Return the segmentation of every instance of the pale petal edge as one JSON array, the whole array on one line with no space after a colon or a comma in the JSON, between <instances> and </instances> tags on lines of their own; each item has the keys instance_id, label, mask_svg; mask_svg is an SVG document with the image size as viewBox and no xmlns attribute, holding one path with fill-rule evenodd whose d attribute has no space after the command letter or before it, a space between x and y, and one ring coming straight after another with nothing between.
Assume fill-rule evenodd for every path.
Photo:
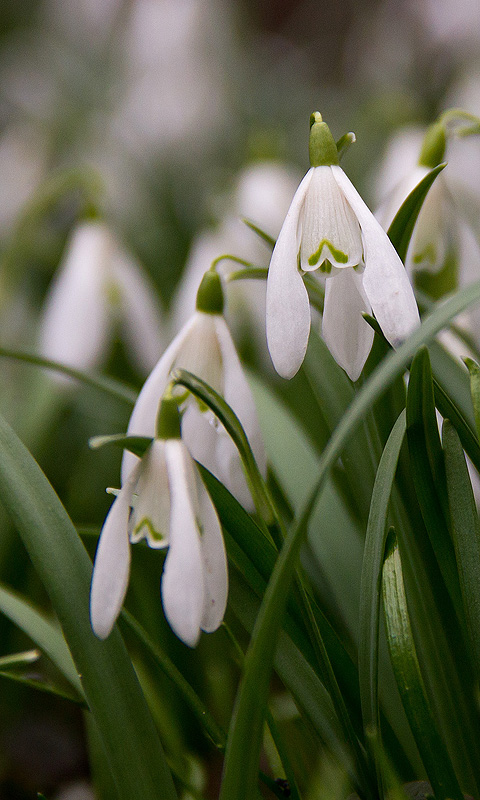
<instances>
[{"instance_id":1,"label":"pale petal edge","mask_svg":"<svg viewBox=\"0 0 480 800\"><path fill-rule=\"evenodd\" d=\"M203 558L195 511L196 491L192 460L182 440L165 440L165 452L170 488L171 505L170 514L170 544L165 563L161 586L162 601L166 619L174 632L188 647L195 647L199 639L205 603L205 594L203 570Z\"/></svg>"},{"instance_id":2,"label":"pale petal edge","mask_svg":"<svg viewBox=\"0 0 480 800\"><path fill-rule=\"evenodd\" d=\"M96 554L92 577L90 600L90 613L92 628L95 634L101 639L105 639L110 633L121 609L128 585L130 566L130 550L128 534L128 523L133 485L133 480L126 483L113 503L103 525Z\"/></svg>"},{"instance_id":3,"label":"pale petal edge","mask_svg":"<svg viewBox=\"0 0 480 800\"><path fill-rule=\"evenodd\" d=\"M301 212L304 201L313 173L313 167L305 175L293 199L273 251L268 273L266 299L266 323L267 345L275 368L279 375L288 379L294 376L302 364L307 347L310 329L310 311L308 295L298 268L297 261L300 243Z\"/></svg>"},{"instance_id":4,"label":"pale petal edge","mask_svg":"<svg viewBox=\"0 0 480 800\"><path fill-rule=\"evenodd\" d=\"M199 317L196 312L172 341L165 351L142 387L136 402L128 424L127 435L154 436L156 420L159 404L167 385L171 369L184 342L196 325ZM125 482L134 466L138 461L138 457L128 451L124 451L121 469L122 484Z\"/></svg>"},{"instance_id":5,"label":"pale petal edge","mask_svg":"<svg viewBox=\"0 0 480 800\"><path fill-rule=\"evenodd\" d=\"M388 236L365 203L341 168L337 166L332 168L336 180L357 217L361 227L364 243L365 269L363 275L363 286L373 311L384 334L393 347L398 347L413 331L420 323L419 313L413 290L404 266Z\"/></svg>"}]
</instances>

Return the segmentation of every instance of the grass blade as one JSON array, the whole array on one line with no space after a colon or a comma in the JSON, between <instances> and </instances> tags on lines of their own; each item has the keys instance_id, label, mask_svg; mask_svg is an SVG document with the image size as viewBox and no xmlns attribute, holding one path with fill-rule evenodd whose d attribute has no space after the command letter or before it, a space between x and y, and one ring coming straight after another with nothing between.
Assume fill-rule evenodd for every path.
<instances>
[{"instance_id":1,"label":"grass blade","mask_svg":"<svg viewBox=\"0 0 480 800\"><path fill-rule=\"evenodd\" d=\"M392 664L406 714L426 770L437 800L464 800L459 786L444 743L437 731L424 686L412 633L407 606L400 557L396 541L393 536L387 546L387 552L383 572L383 598L388 642Z\"/></svg>"},{"instance_id":2,"label":"grass blade","mask_svg":"<svg viewBox=\"0 0 480 800\"><path fill-rule=\"evenodd\" d=\"M363 720L365 729L372 732L379 731L378 665L379 618L380 614L382 571L387 533L387 524L388 508L399 457L406 430L405 410L398 418L387 442L379 464L373 490L366 536L362 572L360 602L358 668Z\"/></svg>"},{"instance_id":3,"label":"grass blade","mask_svg":"<svg viewBox=\"0 0 480 800\"><path fill-rule=\"evenodd\" d=\"M91 572L91 562L68 516L42 471L7 423L0 417L0 497L21 536L35 568L49 594L82 681L86 699L96 720L117 786L119 799L128 800L138 795L144 800L153 800L158 797L158 787L162 786L164 800L174 800L176 795L169 769L152 719L118 630L114 631L107 641L101 643L91 631L89 615L89 591Z\"/></svg>"},{"instance_id":4,"label":"grass blade","mask_svg":"<svg viewBox=\"0 0 480 800\"><path fill-rule=\"evenodd\" d=\"M462 446L458 434L449 421L445 420L443 428L443 444L444 448L448 495L456 557L465 612L477 677L480 678L480 530L473 492Z\"/></svg>"},{"instance_id":5,"label":"grass blade","mask_svg":"<svg viewBox=\"0 0 480 800\"><path fill-rule=\"evenodd\" d=\"M459 313L480 299L480 281L461 290L432 313L397 352L390 353L358 394L336 429L320 460L316 485L298 523L290 532L279 555L260 609L245 660L245 666L238 693L229 734L220 800L245 800L254 796L268 683L279 630L282 620L287 596L291 587L300 548L306 534L308 521L315 507L317 498L329 471L333 467L349 439L357 429L359 423L395 378L402 373L418 348L429 341ZM365 794L369 792L368 787L363 787Z\"/></svg>"}]
</instances>

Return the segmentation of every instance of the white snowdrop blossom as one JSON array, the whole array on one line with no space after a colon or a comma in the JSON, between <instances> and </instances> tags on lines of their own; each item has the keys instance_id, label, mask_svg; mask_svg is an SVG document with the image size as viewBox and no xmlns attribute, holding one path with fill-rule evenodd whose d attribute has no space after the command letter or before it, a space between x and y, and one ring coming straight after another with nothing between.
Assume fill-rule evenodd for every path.
<instances>
[{"instance_id":1,"label":"white snowdrop blossom","mask_svg":"<svg viewBox=\"0 0 480 800\"><path fill-rule=\"evenodd\" d=\"M158 405L170 379L170 374L175 367L185 369L202 379L220 394L231 407L239 419L248 438L260 470L265 474L266 459L253 397L239 360L230 332L221 312L223 297L219 276L209 270L201 283L199 297L205 280L211 280L216 284L222 300L216 312L201 310L197 299L197 310L167 348L141 390L128 424L128 435L153 436ZM252 510L253 505L237 449L223 427L209 410L201 407L190 394L185 401L182 425L182 437L193 457L213 473L247 509ZM125 451L122 466L122 482L126 481L137 460L135 455Z\"/></svg>"},{"instance_id":2,"label":"white snowdrop blossom","mask_svg":"<svg viewBox=\"0 0 480 800\"><path fill-rule=\"evenodd\" d=\"M246 218L274 238L278 235L293 194L299 182L299 175L291 166L271 160L257 161L244 168L239 174L232 193L214 198L213 208L218 210L218 226L200 232L193 241L172 307L172 333L176 334L188 320L195 309L196 292L204 272L216 258L224 254L232 254L260 266L267 264L271 254L268 245L242 221ZM241 280L228 283L228 304L224 314L237 342L246 339L266 365L270 363L265 338L265 282L257 280ZM227 275L239 267L228 260L222 260L217 267L220 274Z\"/></svg>"},{"instance_id":3,"label":"white snowdrop blossom","mask_svg":"<svg viewBox=\"0 0 480 800\"><path fill-rule=\"evenodd\" d=\"M308 342L311 321L308 295L303 279L304 273L322 274L325 278L325 302L322 326L322 335L333 356L353 381L358 378L371 348L374 333L362 316L363 312L374 313L384 334L393 347L397 347L419 323L418 308L404 266L384 230L372 214L339 165L335 143L328 128L317 112L313 117L310 139L311 168L304 177L292 201L272 255L267 282L267 343L276 371L285 378L293 377L303 362Z\"/></svg>"},{"instance_id":4,"label":"white snowdrop blossom","mask_svg":"<svg viewBox=\"0 0 480 800\"><path fill-rule=\"evenodd\" d=\"M135 466L113 503L103 526L95 559L91 588L90 609L92 628L99 638L104 639L108 636L119 614L128 586L130 566L130 544L145 538L150 548L168 548L161 583L161 595L165 615L173 631L188 646L193 647L197 644L201 631L212 632L220 626L225 612L228 589L227 561L220 523L214 507L185 444L178 438L154 439L143 457Z\"/></svg>"},{"instance_id":5,"label":"white snowdrop blossom","mask_svg":"<svg viewBox=\"0 0 480 800\"><path fill-rule=\"evenodd\" d=\"M134 363L145 373L152 369L163 340L160 313L154 300L155 292L146 275L136 263L120 249L106 225L100 221L89 220L79 224L72 235L64 261L52 282L46 297L38 338L40 353L45 357L82 370L89 370L99 366L105 357L115 327L118 323Z\"/></svg>"}]
</instances>

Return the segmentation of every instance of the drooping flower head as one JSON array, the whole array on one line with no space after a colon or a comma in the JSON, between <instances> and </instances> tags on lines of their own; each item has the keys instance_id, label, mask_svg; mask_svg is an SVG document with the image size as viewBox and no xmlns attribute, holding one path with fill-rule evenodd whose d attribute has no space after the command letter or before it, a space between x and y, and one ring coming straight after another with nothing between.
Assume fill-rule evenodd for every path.
<instances>
[{"instance_id":1,"label":"drooping flower head","mask_svg":"<svg viewBox=\"0 0 480 800\"><path fill-rule=\"evenodd\" d=\"M128 585L130 566L130 544L145 538L149 546L155 548L168 548L161 584L162 602L166 618L176 635L192 648L196 645L201 631L212 632L221 624L225 610L228 588L227 563L221 528L215 509L188 450L180 437L180 421L176 401L168 398L162 401L159 413L156 435L143 457L134 467L111 507L102 530L96 555L91 588L91 620L94 633L103 639L108 636L121 609Z\"/></svg>"},{"instance_id":2,"label":"drooping flower head","mask_svg":"<svg viewBox=\"0 0 480 800\"><path fill-rule=\"evenodd\" d=\"M329 129L317 111L312 115L309 147L311 166L296 192L272 254L267 283L267 342L274 366L282 377L290 378L298 371L306 352L310 328L310 306L303 276L306 272L325 278L325 302L322 326L322 334L333 356L354 381L358 378L371 348L374 333L362 316L363 312L374 313L388 341L396 348L419 323L418 310L411 286L402 263L389 239L339 165L337 148Z\"/></svg>"},{"instance_id":3,"label":"drooping flower head","mask_svg":"<svg viewBox=\"0 0 480 800\"><path fill-rule=\"evenodd\" d=\"M220 277L212 269L205 274L197 294L197 310L166 350L142 388L131 416L128 427L128 435L153 436L158 405L170 379L170 374L174 368L183 368L201 378L221 395L236 413L249 440L261 471L265 473L265 455L253 397L244 374L227 325L222 314L224 301ZM249 510L253 506L237 450L224 429L209 410L200 406L192 396L186 396L183 408L182 437L193 457L213 473L236 497ZM137 460L133 454L125 452L122 465L122 482L126 481Z\"/></svg>"},{"instance_id":4,"label":"drooping flower head","mask_svg":"<svg viewBox=\"0 0 480 800\"><path fill-rule=\"evenodd\" d=\"M143 270L119 245L105 223L92 219L82 222L75 228L67 247L65 257L48 290L39 331L39 351L44 356L75 368L86 370L98 367L105 356L116 324L120 326L124 340L133 360L146 373L155 362L155 356L163 340L163 328L158 307L154 302L155 292Z\"/></svg>"}]
</instances>

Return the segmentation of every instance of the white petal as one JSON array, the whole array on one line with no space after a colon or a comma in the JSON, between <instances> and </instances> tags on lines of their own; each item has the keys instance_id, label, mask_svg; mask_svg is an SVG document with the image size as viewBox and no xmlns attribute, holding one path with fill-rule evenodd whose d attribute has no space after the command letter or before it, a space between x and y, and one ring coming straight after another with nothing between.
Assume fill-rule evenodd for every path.
<instances>
[{"instance_id":1,"label":"white petal","mask_svg":"<svg viewBox=\"0 0 480 800\"><path fill-rule=\"evenodd\" d=\"M165 340L159 307L155 300L156 290L140 266L123 253L117 250L113 265L113 278L120 291L123 315L123 326L125 338L134 358L143 372L147 373L153 368L158 358L158 353L164 349Z\"/></svg>"},{"instance_id":2,"label":"white petal","mask_svg":"<svg viewBox=\"0 0 480 800\"><path fill-rule=\"evenodd\" d=\"M220 523L214 506L199 476L197 474L197 491L200 519L202 527L201 543L203 558L205 596L204 611L201 624L202 631L210 632L216 630L222 622L226 607L228 591L228 575L226 553Z\"/></svg>"},{"instance_id":3,"label":"white petal","mask_svg":"<svg viewBox=\"0 0 480 800\"><path fill-rule=\"evenodd\" d=\"M154 439L151 446L145 454L142 460L133 500L134 509L132 515L130 527L130 539L133 544L145 537L150 547L157 548L162 548L168 545L169 541L170 513L170 500L168 478L164 452L164 444L162 440Z\"/></svg>"},{"instance_id":4,"label":"white petal","mask_svg":"<svg viewBox=\"0 0 480 800\"><path fill-rule=\"evenodd\" d=\"M223 317L217 316L215 320L215 327L222 355L224 378L224 398L237 415L245 431L262 474L266 475L266 456L256 408L252 392L248 383L228 327Z\"/></svg>"},{"instance_id":5,"label":"white petal","mask_svg":"<svg viewBox=\"0 0 480 800\"><path fill-rule=\"evenodd\" d=\"M356 217L339 188L330 166L315 167L305 199L300 252L302 269L306 271L317 270L327 258L335 267L344 268L358 265L362 260L363 252L360 228Z\"/></svg>"},{"instance_id":6,"label":"white petal","mask_svg":"<svg viewBox=\"0 0 480 800\"><path fill-rule=\"evenodd\" d=\"M402 177L382 200L375 212L375 217L386 231L392 222L396 214L407 197L426 175L429 171L428 168L417 165L407 174ZM417 158L420 147L419 146L416 151Z\"/></svg>"},{"instance_id":7,"label":"white petal","mask_svg":"<svg viewBox=\"0 0 480 800\"><path fill-rule=\"evenodd\" d=\"M203 556L196 518L195 497L196 488L192 461L184 444L179 440L166 440L165 445L165 455L170 485L171 506L170 545L165 563L161 587L163 607L167 619L175 634L190 647L194 647L198 640L205 607L205 593L203 569Z\"/></svg>"},{"instance_id":8,"label":"white petal","mask_svg":"<svg viewBox=\"0 0 480 800\"><path fill-rule=\"evenodd\" d=\"M156 420L159 404L168 382L171 370L180 349L192 330L197 324L198 315L194 314L190 320L173 340L160 359L145 383L138 397L129 422L127 431L127 435L154 436ZM123 457L121 475L123 484L138 460L137 456L125 450Z\"/></svg>"},{"instance_id":9,"label":"white petal","mask_svg":"<svg viewBox=\"0 0 480 800\"><path fill-rule=\"evenodd\" d=\"M357 217L362 231L364 246L365 270L363 274L363 286L373 311L384 334L393 347L398 347L420 323L416 300L405 269L386 233L372 214L341 168L335 165L332 170L336 180Z\"/></svg>"},{"instance_id":10,"label":"white petal","mask_svg":"<svg viewBox=\"0 0 480 800\"><path fill-rule=\"evenodd\" d=\"M322 325L322 335L330 351L337 362L347 373L353 381L357 380L362 370L371 348L374 336L373 330L363 318L362 313L371 313L371 309L362 287L362 276L358 274L352 268L348 270L341 270L334 276L326 279L325 292L325 301Z\"/></svg>"},{"instance_id":11,"label":"white petal","mask_svg":"<svg viewBox=\"0 0 480 800\"><path fill-rule=\"evenodd\" d=\"M201 412L195 400L191 399L188 403L182 419L182 438L193 458L204 466L220 480L223 479L218 473L216 450L219 433L218 428L219 423L210 411Z\"/></svg>"},{"instance_id":12,"label":"white petal","mask_svg":"<svg viewBox=\"0 0 480 800\"><path fill-rule=\"evenodd\" d=\"M39 351L43 356L79 369L88 370L98 366L106 349L109 325L106 289L112 245L108 232L102 224L88 222L78 227L72 236L64 263L55 276L47 294L39 334Z\"/></svg>"},{"instance_id":13,"label":"white petal","mask_svg":"<svg viewBox=\"0 0 480 800\"><path fill-rule=\"evenodd\" d=\"M310 169L303 179L293 199L273 251L268 273L266 301L266 327L268 348L276 371L283 377L290 378L294 376L302 364L306 351L310 329L310 310L308 294L299 271L297 262L300 240L300 217L305 196L313 174L313 169Z\"/></svg>"},{"instance_id":14,"label":"white petal","mask_svg":"<svg viewBox=\"0 0 480 800\"><path fill-rule=\"evenodd\" d=\"M133 487L138 475L137 471L124 486L113 503L104 523L96 553L92 579L90 599L90 612L92 628L99 638L104 639L109 635L122 606L128 584L130 564L130 552L128 532L128 524Z\"/></svg>"}]
</instances>

